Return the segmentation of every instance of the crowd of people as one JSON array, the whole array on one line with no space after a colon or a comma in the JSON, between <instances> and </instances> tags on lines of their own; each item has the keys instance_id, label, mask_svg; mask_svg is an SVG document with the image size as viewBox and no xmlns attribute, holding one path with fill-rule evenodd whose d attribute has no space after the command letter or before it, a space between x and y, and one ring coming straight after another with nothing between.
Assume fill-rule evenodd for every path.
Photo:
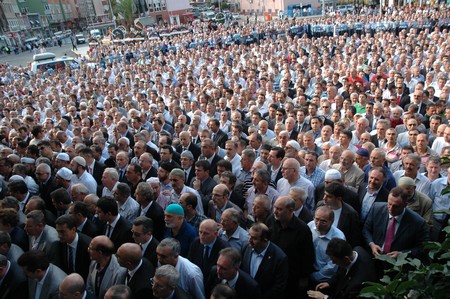
<instances>
[{"instance_id":1,"label":"crowd of people","mask_svg":"<svg viewBox=\"0 0 450 299\"><path fill-rule=\"evenodd\" d=\"M205 23L193 24L190 33L129 44L98 45L90 50L80 69L50 70L33 74L26 68L3 64L0 69L1 124L0 128L0 298L102 298L334 298L357 298L364 281L377 281L387 266L372 258L384 254L396 258L404 251L426 263L425 241L442 241L448 221L447 211L450 207L449 192L450 120L450 34L442 20L448 16L447 6L392 11L389 15L351 15L320 19L284 20L211 30ZM409 26L349 28L319 35L310 30L315 24L334 23L338 29L342 24L385 22L400 24L407 19ZM287 29L307 25L300 37ZM235 34L254 37L248 41L232 38Z\"/></svg>"}]
</instances>

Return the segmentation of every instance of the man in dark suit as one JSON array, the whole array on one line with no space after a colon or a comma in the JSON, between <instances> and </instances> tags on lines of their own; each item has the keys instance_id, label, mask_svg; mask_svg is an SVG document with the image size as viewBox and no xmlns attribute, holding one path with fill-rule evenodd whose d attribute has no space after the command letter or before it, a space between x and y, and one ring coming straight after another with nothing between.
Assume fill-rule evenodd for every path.
<instances>
[{"instance_id":1,"label":"man in dark suit","mask_svg":"<svg viewBox=\"0 0 450 299\"><path fill-rule=\"evenodd\" d=\"M139 158L139 165L141 166L142 170L142 177L143 181L147 181L149 178L153 177L157 177L157 170L153 165L153 161L154 157L149 153L143 153Z\"/></svg>"},{"instance_id":2,"label":"man in dark suit","mask_svg":"<svg viewBox=\"0 0 450 299\"><path fill-rule=\"evenodd\" d=\"M308 291L308 296L311 298L326 298L324 294L328 294L332 299L351 299L358 298L364 282L376 281L374 262L370 255L361 247L355 247L353 251L350 244L344 240L337 238L332 238L328 244L326 251L327 254L338 267L336 274L327 282L323 282L317 285L315 290Z\"/></svg>"},{"instance_id":3,"label":"man in dark suit","mask_svg":"<svg viewBox=\"0 0 450 299\"><path fill-rule=\"evenodd\" d=\"M188 187L190 185L192 181L195 176L195 168L194 164L196 160L195 159L192 153L188 150L187 151L183 151L180 156L180 162L181 166L185 173L185 183Z\"/></svg>"},{"instance_id":4,"label":"man in dark suit","mask_svg":"<svg viewBox=\"0 0 450 299\"><path fill-rule=\"evenodd\" d=\"M212 191L212 198L208 204L208 212L207 216L212 219L219 223L221 220L222 212L229 208L233 208L242 213L243 213L241 209L235 204L228 200L229 194L230 192L225 184L219 184L214 187Z\"/></svg>"},{"instance_id":5,"label":"man in dark suit","mask_svg":"<svg viewBox=\"0 0 450 299\"><path fill-rule=\"evenodd\" d=\"M269 153L268 162L269 160L270 166L268 166L268 168L269 173L271 173L271 181L276 182L282 178L283 178L283 176L281 170L282 162L285 156L285 152L283 148L281 147L273 147Z\"/></svg>"},{"instance_id":6,"label":"man in dark suit","mask_svg":"<svg viewBox=\"0 0 450 299\"><path fill-rule=\"evenodd\" d=\"M209 171L209 175L210 175L212 179L217 173L217 162L223 159L219 157L216 152L216 143L210 139L207 138L201 141L201 153L200 160L203 156L210 164Z\"/></svg>"},{"instance_id":7,"label":"man in dark suit","mask_svg":"<svg viewBox=\"0 0 450 299\"><path fill-rule=\"evenodd\" d=\"M134 195L136 200L140 206L138 212L138 216L144 216L151 219L153 223L153 227L152 234L158 241L162 240L165 228L164 216L164 212L160 205L155 201L156 197L154 193L153 188L147 183L139 183Z\"/></svg>"},{"instance_id":8,"label":"man in dark suit","mask_svg":"<svg viewBox=\"0 0 450 299\"><path fill-rule=\"evenodd\" d=\"M67 275L58 267L50 263L47 256L43 251L32 250L27 252L26 252L19 258L18 263L23 269L24 272L28 279L28 290L29 298L48 299L55 299L59 298L58 294L59 290L59 286L62 281ZM40 291L40 296L36 297L36 291L38 287L38 283L41 284Z\"/></svg>"},{"instance_id":9,"label":"man in dark suit","mask_svg":"<svg viewBox=\"0 0 450 299\"><path fill-rule=\"evenodd\" d=\"M271 232L270 240L280 247L286 254L289 260L289 273L287 283L287 298L298 298L306 294L308 279L313 270L314 254L314 250L311 231L306 224L294 216L295 201L287 196L281 196L276 201L274 205L274 214L267 219L266 223Z\"/></svg>"},{"instance_id":10,"label":"man in dark suit","mask_svg":"<svg viewBox=\"0 0 450 299\"><path fill-rule=\"evenodd\" d=\"M366 243L370 248L373 255L377 256L383 253L395 258L402 252L411 251L410 256L413 258L424 258L424 252L423 243L429 240L429 228L424 219L407 207L408 194L400 187L395 187L389 194L387 203L376 203L374 204L364 225L363 232L363 236Z\"/></svg>"},{"instance_id":11,"label":"man in dark suit","mask_svg":"<svg viewBox=\"0 0 450 299\"><path fill-rule=\"evenodd\" d=\"M220 250L230 246L227 242L218 237L218 225L213 219L207 219L202 221L199 227L199 238L196 238L191 244L188 256L187 257L190 261L198 266L202 271L205 283L212 267L216 265Z\"/></svg>"},{"instance_id":12,"label":"man in dark suit","mask_svg":"<svg viewBox=\"0 0 450 299\"><path fill-rule=\"evenodd\" d=\"M89 211L87 205L83 202L76 201L70 206L69 210L69 214L73 216L77 227L77 231L82 233L92 238L97 237L101 233L97 225L92 222L88 217L89 215Z\"/></svg>"},{"instance_id":13,"label":"man in dark suit","mask_svg":"<svg viewBox=\"0 0 450 299\"><path fill-rule=\"evenodd\" d=\"M196 177L192 180L191 185L200 195L202 199L202 204L204 208L204 213L207 214L208 204L211 197L212 191L217 184L213 179L211 175L211 167L210 163L206 160L200 160L195 163L195 171Z\"/></svg>"},{"instance_id":14,"label":"man in dark suit","mask_svg":"<svg viewBox=\"0 0 450 299\"><path fill-rule=\"evenodd\" d=\"M145 216L139 216L133 221L132 232L133 238L136 244L140 244L142 251L142 257L147 259L148 261L152 263L155 268L158 266L157 263L156 249L159 243L159 241L152 235L153 231L153 220Z\"/></svg>"},{"instance_id":15,"label":"man in dark suit","mask_svg":"<svg viewBox=\"0 0 450 299\"><path fill-rule=\"evenodd\" d=\"M182 289L178 285L180 275L175 267L171 265L167 264L168 265L163 265L156 269L155 274L151 281L153 293L154 298L163 298L182 299L186 299L190 298L188 294Z\"/></svg>"},{"instance_id":16,"label":"man in dark suit","mask_svg":"<svg viewBox=\"0 0 450 299\"><path fill-rule=\"evenodd\" d=\"M50 261L68 274L76 272L80 274L86 280L89 272L89 264L86 262L89 258L88 248L91 241L91 238L81 233L77 233L75 221L71 215L62 215L56 221L56 229L58 233L59 241L54 242L51 247L49 257Z\"/></svg>"},{"instance_id":17,"label":"man in dark suit","mask_svg":"<svg viewBox=\"0 0 450 299\"><path fill-rule=\"evenodd\" d=\"M211 131L211 138L219 147L224 148L225 148L225 144L228 139L228 135L220 129L220 121L217 119L210 119L208 122L208 126Z\"/></svg>"},{"instance_id":18,"label":"man in dark suit","mask_svg":"<svg viewBox=\"0 0 450 299\"><path fill-rule=\"evenodd\" d=\"M147 260L142 258L141 250L139 244L129 243L124 243L118 249L116 255L119 264L127 269L127 274L125 284L132 290L133 298L136 299L147 299L152 292L151 289L151 279L155 272L153 265Z\"/></svg>"},{"instance_id":19,"label":"man in dark suit","mask_svg":"<svg viewBox=\"0 0 450 299\"><path fill-rule=\"evenodd\" d=\"M276 245L269 241L269 228L264 224L260 223L256 223L249 229L249 243L243 248L241 269L250 274L258 283L261 289L262 294L261 298L270 299L285 298L285 293L287 282L289 269L287 255Z\"/></svg>"},{"instance_id":20,"label":"man in dark suit","mask_svg":"<svg viewBox=\"0 0 450 299\"><path fill-rule=\"evenodd\" d=\"M236 291L236 299L257 299L262 298L261 290L257 282L248 274L242 270L239 269L241 262L241 255L238 250L232 247L228 247L220 251L216 266L211 269L207 282L206 289L206 297L209 298L212 290L218 283L224 283L228 285Z\"/></svg>"},{"instance_id":21,"label":"man in dark suit","mask_svg":"<svg viewBox=\"0 0 450 299\"><path fill-rule=\"evenodd\" d=\"M197 161L201 153L200 147L197 145L191 142L191 138L190 137L189 132L181 132L179 136L180 142L180 144L176 147L176 151L180 154L185 151L187 150L191 152L194 158L194 161Z\"/></svg>"},{"instance_id":22,"label":"man in dark suit","mask_svg":"<svg viewBox=\"0 0 450 299\"><path fill-rule=\"evenodd\" d=\"M129 128L127 122L123 121L119 121L119 122L116 127L117 128L117 132L122 136L120 137L124 137L128 138L129 142L129 145L132 149L134 146L134 139L132 134L129 130Z\"/></svg>"},{"instance_id":23,"label":"man in dark suit","mask_svg":"<svg viewBox=\"0 0 450 299\"><path fill-rule=\"evenodd\" d=\"M349 242L352 247L359 246L361 243L361 235L359 215L351 206L343 201L343 199L346 195L346 188L342 185L333 181L332 183L326 185L325 190L325 195L323 201L318 204L318 206L324 204L328 206L333 210L334 214L334 222L333 224L343 232L347 241Z\"/></svg>"},{"instance_id":24,"label":"man in dark suit","mask_svg":"<svg viewBox=\"0 0 450 299\"><path fill-rule=\"evenodd\" d=\"M132 226L130 222L125 218L120 216L118 212L118 205L114 198L110 197L103 197L98 200L96 210L100 220L106 222L105 229L103 233L110 238L113 242L116 248L120 246L125 243L129 243L133 242L131 231Z\"/></svg>"},{"instance_id":25,"label":"man in dark suit","mask_svg":"<svg viewBox=\"0 0 450 299\"><path fill-rule=\"evenodd\" d=\"M372 207L374 202L387 202L389 191L383 187L384 182L386 178L386 174L383 168L377 167L372 169L369 173L368 183L361 185L358 191L358 195L360 200L360 204L361 208L360 217L361 222L364 223Z\"/></svg>"},{"instance_id":26,"label":"man in dark suit","mask_svg":"<svg viewBox=\"0 0 450 299\"><path fill-rule=\"evenodd\" d=\"M0 255L0 299L6 299L27 298L27 280L22 270L18 266L15 262L10 262L4 255Z\"/></svg>"},{"instance_id":27,"label":"man in dark suit","mask_svg":"<svg viewBox=\"0 0 450 299\"><path fill-rule=\"evenodd\" d=\"M51 211L56 216L56 209L52 203L51 199L50 194L54 191L59 187L55 181L54 177L51 172L51 167L45 163L40 163L36 168L35 172L37 181L39 184L39 193L41 198L45 201L47 209Z\"/></svg>"},{"instance_id":28,"label":"man in dark suit","mask_svg":"<svg viewBox=\"0 0 450 299\"><path fill-rule=\"evenodd\" d=\"M314 219L312 215L311 212L304 204L307 198L307 195L303 188L299 187L291 187L290 192L289 190L288 196L294 200L295 202L295 206L294 215L307 224Z\"/></svg>"}]
</instances>

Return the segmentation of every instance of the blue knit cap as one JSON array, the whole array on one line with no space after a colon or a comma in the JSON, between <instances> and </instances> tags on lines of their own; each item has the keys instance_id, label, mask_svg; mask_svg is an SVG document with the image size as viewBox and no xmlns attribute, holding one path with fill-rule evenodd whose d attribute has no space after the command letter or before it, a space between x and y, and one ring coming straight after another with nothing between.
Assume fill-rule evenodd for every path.
<instances>
[{"instance_id":1,"label":"blue knit cap","mask_svg":"<svg viewBox=\"0 0 450 299\"><path fill-rule=\"evenodd\" d=\"M184 211L182 207L178 204L171 204L166 208L165 212L177 215L184 216Z\"/></svg>"}]
</instances>

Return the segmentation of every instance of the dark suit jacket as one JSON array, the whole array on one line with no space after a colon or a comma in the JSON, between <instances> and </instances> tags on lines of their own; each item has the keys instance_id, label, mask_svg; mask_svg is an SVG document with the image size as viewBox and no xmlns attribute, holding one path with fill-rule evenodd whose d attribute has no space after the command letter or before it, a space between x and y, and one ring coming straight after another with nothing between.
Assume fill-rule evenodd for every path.
<instances>
[{"instance_id":1,"label":"dark suit jacket","mask_svg":"<svg viewBox=\"0 0 450 299\"><path fill-rule=\"evenodd\" d=\"M303 222L307 224L308 223L313 220L313 216L308 208L304 205L298 216L299 219L303 221Z\"/></svg>"},{"instance_id":2,"label":"dark suit jacket","mask_svg":"<svg viewBox=\"0 0 450 299\"><path fill-rule=\"evenodd\" d=\"M159 243L159 242L153 235L153 237L146 249L143 255L143 257L149 261L156 269L158 265L157 262L157 260L156 249Z\"/></svg>"},{"instance_id":3,"label":"dark suit jacket","mask_svg":"<svg viewBox=\"0 0 450 299\"><path fill-rule=\"evenodd\" d=\"M387 202L389 192L386 188L382 187L377 195L375 200L374 203L377 202ZM358 195L361 208L362 207L362 203L365 195L366 195L367 191L367 184L365 183L363 184L362 184L358 190ZM361 222L364 222L365 220L366 219L361 219Z\"/></svg>"},{"instance_id":4,"label":"dark suit jacket","mask_svg":"<svg viewBox=\"0 0 450 299\"><path fill-rule=\"evenodd\" d=\"M243 271L239 269L239 276L236 283L235 287L236 295L235 299L258 299L262 298L261 292L260 288L258 284L250 275ZM212 290L217 284L221 283L222 279L217 276L217 266L213 266L211 270L208 277L206 287L206 298L209 298Z\"/></svg>"},{"instance_id":5,"label":"dark suit jacket","mask_svg":"<svg viewBox=\"0 0 450 299\"><path fill-rule=\"evenodd\" d=\"M298 132L298 133L302 132L306 132L310 130L311 130L311 128L310 124L309 124L305 122L301 128L301 130L299 130L300 128L297 122L296 126L295 124L294 130Z\"/></svg>"},{"instance_id":6,"label":"dark suit jacket","mask_svg":"<svg viewBox=\"0 0 450 299\"><path fill-rule=\"evenodd\" d=\"M152 294L152 291L150 279L153 277L155 270L152 264L145 259L142 259L142 264L139 268L134 274L130 281L129 280L128 285L132 291L133 299L148 299L150 294Z\"/></svg>"},{"instance_id":7,"label":"dark suit jacket","mask_svg":"<svg viewBox=\"0 0 450 299\"><path fill-rule=\"evenodd\" d=\"M289 275L287 283L287 298L299 298L299 292L306 296L306 284L302 287L299 286L299 281L306 282L313 270L314 254L314 250L311 231L307 225L296 217L293 217L286 228L282 227L280 222L272 215L266 220L266 224L270 230L270 240L280 247L286 254L289 260Z\"/></svg>"},{"instance_id":8,"label":"dark suit jacket","mask_svg":"<svg viewBox=\"0 0 450 299\"><path fill-rule=\"evenodd\" d=\"M56 214L56 209L54 206L50 197L50 193L51 193L58 188L57 184L54 180L54 176L51 176L47 182L46 184L40 183L39 186L39 192L40 196L44 201L46 205L46 208L51 211L55 216Z\"/></svg>"},{"instance_id":9,"label":"dark suit jacket","mask_svg":"<svg viewBox=\"0 0 450 299\"><path fill-rule=\"evenodd\" d=\"M210 200L208 204L208 215L207 213L208 218L210 218L216 221L216 208L212 200ZM225 209L231 208L235 208L237 210L241 213L243 213L241 209L235 204L228 200L227 201L225 205Z\"/></svg>"},{"instance_id":10,"label":"dark suit jacket","mask_svg":"<svg viewBox=\"0 0 450 299\"><path fill-rule=\"evenodd\" d=\"M189 185L191 184L193 179L195 176L195 167L193 164L189 172L188 176L186 180L185 185Z\"/></svg>"},{"instance_id":11,"label":"dark suit jacket","mask_svg":"<svg viewBox=\"0 0 450 299\"><path fill-rule=\"evenodd\" d=\"M148 172L144 180L145 181L146 181L150 178L153 177L157 177L157 170L156 168L152 166L152 167Z\"/></svg>"},{"instance_id":12,"label":"dark suit jacket","mask_svg":"<svg viewBox=\"0 0 450 299\"><path fill-rule=\"evenodd\" d=\"M245 200L241 193L233 190L230 194L229 201L230 201L236 205L243 210L244 210Z\"/></svg>"},{"instance_id":13,"label":"dark suit jacket","mask_svg":"<svg viewBox=\"0 0 450 299\"><path fill-rule=\"evenodd\" d=\"M358 253L358 258L347 273L345 268L339 267L337 272L329 282L330 286L330 297L334 299L350 299L359 298L359 294L363 286L362 284L367 281L376 281L376 271L372 257L361 247L358 246L353 249Z\"/></svg>"},{"instance_id":14,"label":"dark suit jacket","mask_svg":"<svg viewBox=\"0 0 450 299\"><path fill-rule=\"evenodd\" d=\"M3 279L2 283L0 285L0 299L10 299L27 298L28 296L27 279L24 274L23 270L14 262L10 262L10 267L8 271Z\"/></svg>"},{"instance_id":15,"label":"dark suit jacket","mask_svg":"<svg viewBox=\"0 0 450 299\"><path fill-rule=\"evenodd\" d=\"M132 133L128 130L125 136L126 137L129 139L130 145L129 144L130 148L132 148L134 147L134 138Z\"/></svg>"},{"instance_id":16,"label":"dark suit jacket","mask_svg":"<svg viewBox=\"0 0 450 299\"><path fill-rule=\"evenodd\" d=\"M371 142L376 146L374 147L379 147L379 140L378 135L372 135L371 138Z\"/></svg>"},{"instance_id":17,"label":"dark suit jacket","mask_svg":"<svg viewBox=\"0 0 450 299\"><path fill-rule=\"evenodd\" d=\"M347 187L344 186L346 190L345 195L344 202L350 205L351 206L359 213L361 208L360 207L360 199L359 194L358 194L352 190ZM326 185L322 184L315 189L314 193L316 201L317 205L319 201L323 200L325 190L325 186Z\"/></svg>"},{"instance_id":18,"label":"dark suit jacket","mask_svg":"<svg viewBox=\"0 0 450 299\"><path fill-rule=\"evenodd\" d=\"M173 299L190 299L189 294L184 291L184 290L177 286L174 291L172 298Z\"/></svg>"},{"instance_id":19,"label":"dark suit jacket","mask_svg":"<svg viewBox=\"0 0 450 299\"><path fill-rule=\"evenodd\" d=\"M217 133L216 132L215 137L213 141L215 141L218 146L222 148L225 148L225 144L228 139L228 135L220 129L219 129Z\"/></svg>"},{"instance_id":20,"label":"dark suit jacket","mask_svg":"<svg viewBox=\"0 0 450 299\"><path fill-rule=\"evenodd\" d=\"M354 210L351 206L344 202L342 208L340 217L338 223L337 227L343 232L346 237L347 242L353 247L361 245L361 235L360 224L359 213Z\"/></svg>"},{"instance_id":21,"label":"dark suit jacket","mask_svg":"<svg viewBox=\"0 0 450 299\"><path fill-rule=\"evenodd\" d=\"M127 243L133 243L132 232L131 234L132 225L126 218L122 217L120 217L115 227L114 228L110 238L114 245L116 251L122 244ZM106 235L107 230L107 226L105 226L105 229L104 234Z\"/></svg>"},{"instance_id":22,"label":"dark suit jacket","mask_svg":"<svg viewBox=\"0 0 450 299\"><path fill-rule=\"evenodd\" d=\"M210 177L205 180L205 181L201 183L201 186L199 190L197 190L202 199L202 202L204 210L204 214L208 216L208 204L211 197L212 192L213 188L218 184L212 179L214 178ZM193 181L190 186L193 187Z\"/></svg>"},{"instance_id":23,"label":"dark suit jacket","mask_svg":"<svg viewBox=\"0 0 450 299\"><path fill-rule=\"evenodd\" d=\"M90 257L88 252L88 248L91 241L90 237L81 233L78 233L78 242L76 250L74 268L75 266L75 271L69 271L68 258L68 247L67 243L58 241L54 242L51 247L49 256L50 262L57 266L66 273L69 274L75 272L81 275L86 282L89 272L89 265Z\"/></svg>"},{"instance_id":24,"label":"dark suit jacket","mask_svg":"<svg viewBox=\"0 0 450 299\"><path fill-rule=\"evenodd\" d=\"M164 212L160 205L155 201L153 201L153 202L145 215L147 217L152 219L153 221L153 236L158 240L162 240L165 228L164 216ZM141 208L140 207L139 210L138 214L139 216L141 212Z\"/></svg>"},{"instance_id":25,"label":"dark suit jacket","mask_svg":"<svg viewBox=\"0 0 450 299\"><path fill-rule=\"evenodd\" d=\"M199 146L191 142L188 147L187 150L188 150L192 153L194 157L194 161L197 161L199 156L201 155L201 151ZM176 151L180 154L183 152L183 148L181 144L176 147Z\"/></svg>"},{"instance_id":26,"label":"dark suit jacket","mask_svg":"<svg viewBox=\"0 0 450 299\"><path fill-rule=\"evenodd\" d=\"M102 176L105 168L106 167L97 161L95 161L92 175L96 181L98 186L102 185L102 180L101 182Z\"/></svg>"},{"instance_id":27,"label":"dark suit jacket","mask_svg":"<svg viewBox=\"0 0 450 299\"><path fill-rule=\"evenodd\" d=\"M216 265L220 249L226 248L230 246L227 242L218 237L215 242L213 246L210 250L209 257L206 262L203 261L203 257L205 245L201 244L199 238L196 238L191 244L189 252L187 257L190 261L198 266L201 270L203 274L204 279L205 283L211 269L215 265Z\"/></svg>"},{"instance_id":28,"label":"dark suit jacket","mask_svg":"<svg viewBox=\"0 0 450 299\"><path fill-rule=\"evenodd\" d=\"M289 269L287 256L278 246L271 242L268 247L254 278L258 283L261 289L262 294L261 298L268 299L284 298L286 289ZM241 269L250 274L251 264L251 259L253 248L248 244L243 248Z\"/></svg>"},{"instance_id":29,"label":"dark suit jacket","mask_svg":"<svg viewBox=\"0 0 450 299\"><path fill-rule=\"evenodd\" d=\"M87 219L87 220L81 231L81 233L82 233L92 238L93 238L101 234L101 232L97 225L93 223L90 219Z\"/></svg>"},{"instance_id":30,"label":"dark suit jacket","mask_svg":"<svg viewBox=\"0 0 450 299\"><path fill-rule=\"evenodd\" d=\"M289 139L294 140L296 141L298 136L299 132L294 129L291 133L289 137Z\"/></svg>"},{"instance_id":31,"label":"dark suit jacket","mask_svg":"<svg viewBox=\"0 0 450 299\"><path fill-rule=\"evenodd\" d=\"M212 161L210 170L209 174L210 172L210 177L213 178L217 173L217 162L223 159L221 157L220 158L216 153Z\"/></svg>"},{"instance_id":32,"label":"dark suit jacket","mask_svg":"<svg viewBox=\"0 0 450 299\"><path fill-rule=\"evenodd\" d=\"M11 242L21 247L24 252L28 251L29 244L28 239L28 237L24 230L20 227L19 226L15 226L10 233L9 232L11 238Z\"/></svg>"},{"instance_id":33,"label":"dark suit jacket","mask_svg":"<svg viewBox=\"0 0 450 299\"><path fill-rule=\"evenodd\" d=\"M429 228L424 219L408 208L406 208L402 219L395 234L391 247L391 251L411 251L411 256L417 258L423 257L423 242L430 240L429 239ZM363 234L366 244L373 242L381 247L384 245L389 219L389 215L387 203L374 203L374 204L368 216L363 229Z\"/></svg>"}]
</instances>

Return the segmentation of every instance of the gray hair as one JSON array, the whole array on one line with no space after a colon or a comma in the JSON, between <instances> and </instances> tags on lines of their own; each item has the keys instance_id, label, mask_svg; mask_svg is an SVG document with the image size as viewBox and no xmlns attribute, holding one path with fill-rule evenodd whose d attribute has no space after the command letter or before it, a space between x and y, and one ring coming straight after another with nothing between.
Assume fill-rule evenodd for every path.
<instances>
[{"instance_id":1,"label":"gray hair","mask_svg":"<svg viewBox=\"0 0 450 299\"><path fill-rule=\"evenodd\" d=\"M104 173L108 175L110 179L117 181L119 180L119 175L116 169L111 167L104 169Z\"/></svg>"},{"instance_id":2,"label":"gray hair","mask_svg":"<svg viewBox=\"0 0 450 299\"><path fill-rule=\"evenodd\" d=\"M291 187L290 192L292 192L298 194L300 200L303 204L305 202L307 198L307 194L304 190L303 188L297 186L295 187Z\"/></svg>"},{"instance_id":3,"label":"gray hair","mask_svg":"<svg viewBox=\"0 0 450 299\"><path fill-rule=\"evenodd\" d=\"M185 173L182 169L177 168L173 169L170 173L170 175L181 178L183 180L185 180Z\"/></svg>"},{"instance_id":4,"label":"gray hair","mask_svg":"<svg viewBox=\"0 0 450 299\"><path fill-rule=\"evenodd\" d=\"M177 256L179 256L181 249L180 242L177 240L173 238L166 238L162 240L157 247L160 248L170 248L172 252L172 255Z\"/></svg>"},{"instance_id":5,"label":"gray hair","mask_svg":"<svg viewBox=\"0 0 450 299\"><path fill-rule=\"evenodd\" d=\"M79 183L72 186L72 192L73 190L76 194L80 194L87 195L90 193L86 186L84 184L80 183Z\"/></svg>"},{"instance_id":6,"label":"gray hair","mask_svg":"<svg viewBox=\"0 0 450 299\"><path fill-rule=\"evenodd\" d=\"M228 212L230 215L231 221L238 224L240 223L240 218L241 216L239 211L234 208L229 208L225 210L224 210L222 214L223 216L223 213Z\"/></svg>"},{"instance_id":7,"label":"gray hair","mask_svg":"<svg viewBox=\"0 0 450 299\"><path fill-rule=\"evenodd\" d=\"M168 282L170 287L175 288L178 284L179 278L180 276L178 272L174 266L170 265L164 265L157 268L154 276L159 277L166 277L168 278Z\"/></svg>"}]
</instances>

